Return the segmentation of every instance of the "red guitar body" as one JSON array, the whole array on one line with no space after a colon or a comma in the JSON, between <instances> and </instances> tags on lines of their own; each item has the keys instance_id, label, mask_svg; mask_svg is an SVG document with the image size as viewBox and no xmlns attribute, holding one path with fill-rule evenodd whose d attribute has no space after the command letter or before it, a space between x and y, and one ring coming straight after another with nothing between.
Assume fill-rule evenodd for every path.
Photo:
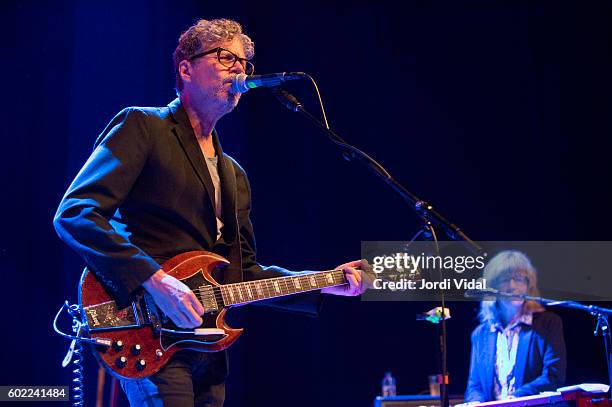
<instances>
[{"instance_id":1,"label":"red guitar body","mask_svg":"<svg viewBox=\"0 0 612 407\"><path fill-rule=\"evenodd\" d=\"M196 330L185 330L177 327L167 318L159 312L151 298L144 294L129 307L119 309L92 272L85 270L80 283L79 297L83 312L83 318L88 330L89 337L112 340L112 346L95 346L94 353L112 375L124 378L142 378L154 374L164 366L173 354L181 350L188 349L204 352L216 352L228 348L241 334L244 330L231 328L223 321L227 310L220 295L219 285L212 277L213 269L230 264L227 260L215 254L203 251L194 251L181 254L169 260L162 265L162 269L168 274L180 280L193 290L207 309L202 326Z\"/></svg>"}]
</instances>

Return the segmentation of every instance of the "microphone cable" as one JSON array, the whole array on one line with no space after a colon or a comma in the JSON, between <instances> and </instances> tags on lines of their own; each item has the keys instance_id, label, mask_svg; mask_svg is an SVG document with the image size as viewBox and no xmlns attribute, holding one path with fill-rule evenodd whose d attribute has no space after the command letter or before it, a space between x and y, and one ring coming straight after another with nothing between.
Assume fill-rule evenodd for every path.
<instances>
[{"instance_id":1,"label":"microphone cable","mask_svg":"<svg viewBox=\"0 0 612 407\"><path fill-rule=\"evenodd\" d=\"M323 119L323 122L328 130L331 130L328 122L326 113L325 109L319 89L317 84L313 77L307 73L305 73L305 76L311 81L313 85L318 98L319 103Z\"/></svg>"},{"instance_id":2,"label":"microphone cable","mask_svg":"<svg viewBox=\"0 0 612 407\"><path fill-rule=\"evenodd\" d=\"M344 150L343 155L345 160L350 161L354 158L360 158L367 162L370 166L375 167L380 172L384 174L388 182L394 179L382 165L373 158L363 151L347 142L337 134L331 130L327 117L323 101L317 84L314 78L306 72L302 74L311 80L317 95L323 119L322 126L328 131L327 133L330 140ZM274 96L286 107L290 110L297 112L301 111L313 119L315 118L304 110L302 104L292 95L280 87L273 87L271 90Z\"/></svg>"},{"instance_id":3,"label":"microphone cable","mask_svg":"<svg viewBox=\"0 0 612 407\"><path fill-rule=\"evenodd\" d=\"M56 333L71 341L68 351L62 363L62 367L67 367L72 361L73 375L71 390L72 407L80 407L85 405L83 362L83 354L84 350L82 342L85 342L96 345L110 346L111 340L100 338L87 338L82 336L87 330L86 323L82 321L82 309L79 305L75 304L70 305L66 300L57 313L53 321L53 327ZM65 309L72 318L72 329L74 335L67 334L58 328L57 324L60 314Z\"/></svg>"}]
</instances>

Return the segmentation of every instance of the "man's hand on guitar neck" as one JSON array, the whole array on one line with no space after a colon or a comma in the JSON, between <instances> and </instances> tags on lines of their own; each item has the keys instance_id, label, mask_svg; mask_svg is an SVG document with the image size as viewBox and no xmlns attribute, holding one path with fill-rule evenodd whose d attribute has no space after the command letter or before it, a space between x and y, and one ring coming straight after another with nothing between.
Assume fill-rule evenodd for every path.
<instances>
[{"instance_id":1,"label":"man's hand on guitar neck","mask_svg":"<svg viewBox=\"0 0 612 407\"><path fill-rule=\"evenodd\" d=\"M369 280L366 275L369 265L363 259L342 264L334 269L339 270L343 270L348 283L343 285L330 287L325 288L321 290L321 293L345 296L354 296L361 295L369 286Z\"/></svg>"},{"instance_id":2,"label":"man's hand on guitar neck","mask_svg":"<svg viewBox=\"0 0 612 407\"><path fill-rule=\"evenodd\" d=\"M176 326L183 328L198 328L203 322L201 316L205 311L203 306L189 287L177 279L167 274L160 269L142 284L152 297L157 305L165 315L169 317Z\"/></svg>"}]
</instances>

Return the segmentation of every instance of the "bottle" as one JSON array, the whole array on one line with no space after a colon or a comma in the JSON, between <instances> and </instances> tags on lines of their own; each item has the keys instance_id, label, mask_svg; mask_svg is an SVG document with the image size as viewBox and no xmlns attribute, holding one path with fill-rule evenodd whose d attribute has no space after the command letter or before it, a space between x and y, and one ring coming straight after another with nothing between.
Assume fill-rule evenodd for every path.
<instances>
[{"instance_id":1,"label":"bottle","mask_svg":"<svg viewBox=\"0 0 612 407\"><path fill-rule=\"evenodd\" d=\"M392 376L391 372L386 372L384 377L382 381L382 395L383 397L392 396L396 396L396 381L394 377Z\"/></svg>"}]
</instances>

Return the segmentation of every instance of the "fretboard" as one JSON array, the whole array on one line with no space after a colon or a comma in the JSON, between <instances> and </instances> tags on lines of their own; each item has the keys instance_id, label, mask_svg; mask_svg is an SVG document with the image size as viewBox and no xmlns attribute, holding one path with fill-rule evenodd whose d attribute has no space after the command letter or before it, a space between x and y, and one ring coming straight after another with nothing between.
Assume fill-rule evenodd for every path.
<instances>
[{"instance_id":1,"label":"fretboard","mask_svg":"<svg viewBox=\"0 0 612 407\"><path fill-rule=\"evenodd\" d=\"M247 303L289 295L345 284L347 281L342 270L331 270L327 271L301 274L293 276L282 277L222 285L220 289L224 304L227 306Z\"/></svg>"}]
</instances>

